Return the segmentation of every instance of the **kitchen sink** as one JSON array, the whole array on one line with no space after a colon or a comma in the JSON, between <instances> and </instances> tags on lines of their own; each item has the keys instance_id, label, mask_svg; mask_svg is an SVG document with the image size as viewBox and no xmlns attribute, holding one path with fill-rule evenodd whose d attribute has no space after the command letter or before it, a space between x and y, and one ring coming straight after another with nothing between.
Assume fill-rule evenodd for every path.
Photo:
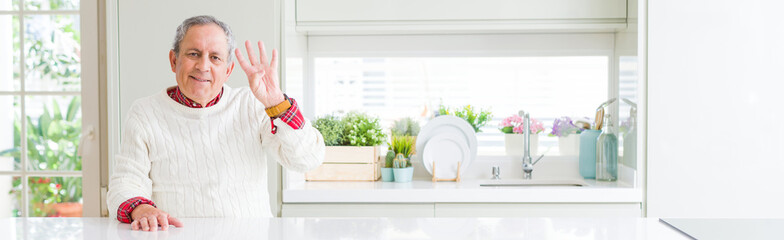
<instances>
[{"instance_id":1,"label":"kitchen sink","mask_svg":"<svg viewBox=\"0 0 784 240\"><path fill-rule=\"evenodd\" d=\"M575 179L576 180L533 180L515 179L513 180L491 180L482 182L478 185L481 187L583 187L588 185L584 181Z\"/></svg>"}]
</instances>

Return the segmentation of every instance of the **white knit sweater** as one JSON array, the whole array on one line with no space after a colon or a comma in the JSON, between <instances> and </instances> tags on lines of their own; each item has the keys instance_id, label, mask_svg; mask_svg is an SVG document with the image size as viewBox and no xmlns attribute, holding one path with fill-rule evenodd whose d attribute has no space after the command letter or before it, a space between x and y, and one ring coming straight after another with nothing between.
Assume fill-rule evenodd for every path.
<instances>
[{"instance_id":1,"label":"white knit sweater","mask_svg":"<svg viewBox=\"0 0 784 240\"><path fill-rule=\"evenodd\" d=\"M318 167L323 161L325 145L321 134L306 120L303 129L295 130L279 119L273 120L278 129L276 134L271 133L270 119L266 114L264 105L256 99L247 87L234 89L224 85L223 96L216 105L205 108L189 108L171 99L165 91L136 101L130 109L124 122L121 145L110 180L107 202L111 218L116 218L116 211L121 203L131 198L139 196L152 200L159 208L174 217L260 217L271 216L267 184L267 154L274 154L281 165L290 170L302 172Z\"/></svg>"}]
</instances>

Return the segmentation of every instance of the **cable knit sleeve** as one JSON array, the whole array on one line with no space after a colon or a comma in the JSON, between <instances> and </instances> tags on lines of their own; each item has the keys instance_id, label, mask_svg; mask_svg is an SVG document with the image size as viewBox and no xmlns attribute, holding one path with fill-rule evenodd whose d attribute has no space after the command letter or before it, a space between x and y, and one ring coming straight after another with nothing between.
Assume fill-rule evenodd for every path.
<instances>
[{"instance_id":1,"label":"cable knit sleeve","mask_svg":"<svg viewBox=\"0 0 784 240\"><path fill-rule=\"evenodd\" d=\"M149 156L149 151L145 125L140 119L144 119L143 113L135 103L129 112L127 119L124 123L120 150L116 157L113 172L109 181L109 187L107 195L107 205L112 218L117 218L116 211L122 203L132 198L140 196L151 200L152 190L152 181L149 176L151 168L151 162Z\"/></svg>"},{"instance_id":2,"label":"cable knit sleeve","mask_svg":"<svg viewBox=\"0 0 784 240\"><path fill-rule=\"evenodd\" d=\"M314 128L308 120L305 119L301 129L295 129L285 122L278 118L271 120L263 110L257 114L261 122L261 133L262 145L265 149L273 151L279 155L278 162L287 169L298 172L305 172L321 165L324 159L325 145L323 138L319 131ZM277 126L275 135L272 132L272 125ZM273 121L271 125L270 121Z\"/></svg>"}]
</instances>

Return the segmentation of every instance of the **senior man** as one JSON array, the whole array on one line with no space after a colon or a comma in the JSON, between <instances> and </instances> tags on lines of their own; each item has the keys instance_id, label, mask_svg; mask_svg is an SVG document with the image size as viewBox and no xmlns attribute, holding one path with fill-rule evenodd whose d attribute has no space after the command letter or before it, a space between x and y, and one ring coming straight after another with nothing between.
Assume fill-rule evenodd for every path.
<instances>
[{"instance_id":1,"label":"senior man","mask_svg":"<svg viewBox=\"0 0 784 240\"><path fill-rule=\"evenodd\" d=\"M133 230L155 231L160 227L165 231L170 224L179 228L183 224L174 217L256 217L271 216L267 187L267 153L277 155L281 165L291 170L302 172L318 167L323 160L325 146L322 135L302 117L297 102L283 94L278 85L277 68L277 51L268 59L262 42L258 42L260 57L256 55L249 41L245 42L249 60L244 59L238 48L234 49L233 34L227 25L211 16L196 16L185 20L177 29L173 47L169 52L169 59L177 84L154 95L137 100L130 109L123 127L122 141L110 183L107 201L109 208L119 221L131 224ZM224 84L233 70L232 52L236 53L238 61L248 78L250 88L232 88Z\"/></svg>"}]
</instances>

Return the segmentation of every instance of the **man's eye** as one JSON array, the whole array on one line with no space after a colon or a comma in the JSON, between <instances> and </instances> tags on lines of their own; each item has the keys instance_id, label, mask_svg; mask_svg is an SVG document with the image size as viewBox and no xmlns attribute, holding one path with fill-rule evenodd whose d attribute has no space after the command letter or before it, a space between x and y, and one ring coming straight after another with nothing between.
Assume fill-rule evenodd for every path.
<instances>
[{"instance_id":1,"label":"man's eye","mask_svg":"<svg viewBox=\"0 0 784 240\"><path fill-rule=\"evenodd\" d=\"M198 56L198 53L188 53L188 56Z\"/></svg>"},{"instance_id":2,"label":"man's eye","mask_svg":"<svg viewBox=\"0 0 784 240\"><path fill-rule=\"evenodd\" d=\"M212 59L215 60L221 60L220 57L216 56L212 56Z\"/></svg>"}]
</instances>

